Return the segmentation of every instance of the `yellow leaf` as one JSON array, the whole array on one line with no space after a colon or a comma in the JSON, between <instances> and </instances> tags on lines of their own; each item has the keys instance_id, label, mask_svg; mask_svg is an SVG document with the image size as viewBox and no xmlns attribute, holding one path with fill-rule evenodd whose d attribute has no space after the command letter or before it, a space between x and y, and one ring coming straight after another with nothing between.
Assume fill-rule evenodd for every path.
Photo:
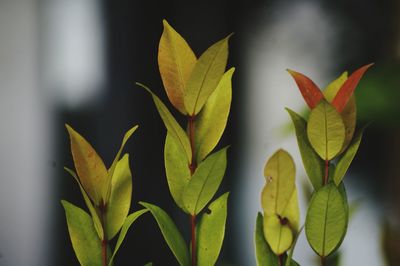
<instances>
[{"instance_id":1,"label":"yellow leaf","mask_svg":"<svg viewBox=\"0 0 400 266\"><path fill-rule=\"evenodd\" d=\"M106 168L102 160L91 145L78 133L74 129L67 124L66 127L70 136L71 144L71 150L76 170L81 183L86 192L93 202L98 206L102 200L102 193L106 184L108 173Z\"/></svg>"},{"instance_id":2,"label":"yellow leaf","mask_svg":"<svg viewBox=\"0 0 400 266\"><path fill-rule=\"evenodd\" d=\"M189 115L195 115L200 112L206 101L216 88L223 74L224 74L228 56L228 42L230 35L214 44L203 53L198 60L191 74L187 84L184 96L186 110Z\"/></svg>"},{"instance_id":3,"label":"yellow leaf","mask_svg":"<svg viewBox=\"0 0 400 266\"><path fill-rule=\"evenodd\" d=\"M233 67L224 74L215 90L210 96L195 122L195 144L197 156L197 162L201 162L215 147L219 141L226 127L230 109L232 96L232 84L231 80L235 69Z\"/></svg>"},{"instance_id":4,"label":"yellow leaf","mask_svg":"<svg viewBox=\"0 0 400 266\"><path fill-rule=\"evenodd\" d=\"M330 160L339 154L342 149L344 143L345 137L345 127L342 118L335 108L323 99L311 112L309 118L307 126L307 133L309 140L311 144L314 149L323 160Z\"/></svg>"},{"instance_id":5,"label":"yellow leaf","mask_svg":"<svg viewBox=\"0 0 400 266\"><path fill-rule=\"evenodd\" d=\"M355 97L356 96L352 95L341 113L342 118L346 129L345 136L345 141L342 150L343 152L347 147L351 141L355 131L356 123L356 102ZM326 89L323 92L324 96L330 104L334 98L339 90L347 79L348 75L347 70L338 78L328 85Z\"/></svg>"},{"instance_id":6,"label":"yellow leaf","mask_svg":"<svg viewBox=\"0 0 400 266\"><path fill-rule=\"evenodd\" d=\"M265 165L264 174L267 183L262 192L262 206L266 215L269 216L277 214L278 215L283 216L289 202L295 189L295 166L292 158L289 153L282 149L280 149L272 155Z\"/></svg>"},{"instance_id":7,"label":"yellow leaf","mask_svg":"<svg viewBox=\"0 0 400 266\"><path fill-rule=\"evenodd\" d=\"M279 218L275 215L269 216L265 214L264 217L264 224L263 222L264 230L264 235L273 252L278 255L280 255L287 251L291 247L293 240L293 233L287 224L282 224Z\"/></svg>"},{"instance_id":8,"label":"yellow leaf","mask_svg":"<svg viewBox=\"0 0 400 266\"><path fill-rule=\"evenodd\" d=\"M184 97L185 85L191 74L197 60L193 52L187 43L180 34L175 31L168 23L166 20L163 20L164 30L160 40L159 46L158 59L159 68L162 80L169 99L170 101L181 113L186 114L184 103Z\"/></svg>"}]
</instances>

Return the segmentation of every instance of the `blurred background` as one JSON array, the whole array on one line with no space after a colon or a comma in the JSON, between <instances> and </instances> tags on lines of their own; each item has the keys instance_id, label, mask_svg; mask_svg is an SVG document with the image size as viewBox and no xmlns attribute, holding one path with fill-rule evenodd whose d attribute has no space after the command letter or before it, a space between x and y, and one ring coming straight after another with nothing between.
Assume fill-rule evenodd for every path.
<instances>
[{"instance_id":1,"label":"blurred background","mask_svg":"<svg viewBox=\"0 0 400 266\"><path fill-rule=\"evenodd\" d=\"M60 200L65 199L80 206L84 204L75 181L63 171L63 166L73 167L64 123L68 123L89 140L109 166L125 131L135 124L141 125L126 147L126 151L130 153L133 176L133 195L131 211L139 209L137 202L142 200L158 204L170 213L188 240L189 220L175 205L168 191L163 164L163 147L166 131L149 95L134 85L135 80L147 84L167 103L157 65L157 51L164 17L186 39L198 56L211 44L231 33L229 65L236 67L233 83L233 103L228 125L220 147L231 143L227 172L219 192L230 191L228 227L219 265L254 265L253 233L256 215L260 209L260 193L264 184L263 167L267 158L279 147L287 149L295 158L304 221L310 186L302 166L293 130L284 106L299 112L305 111L305 104L292 79L285 70L289 68L306 74L323 88L345 70L353 71L364 64L375 62L357 88L358 126L373 122L366 131L359 151L345 181L354 211L346 238L339 252L342 265L400 265L400 104L400 2L396 0L348 0L326 1L309 0L197 1L161 1L29 0L0 0L0 266L79 265L72 249ZM175 259L165 243L152 216L146 215L133 225L116 259L116 265L142 265L149 261L159 265L176 265ZM294 255L302 265L316 265L316 258L302 233Z\"/></svg>"}]
</instances>

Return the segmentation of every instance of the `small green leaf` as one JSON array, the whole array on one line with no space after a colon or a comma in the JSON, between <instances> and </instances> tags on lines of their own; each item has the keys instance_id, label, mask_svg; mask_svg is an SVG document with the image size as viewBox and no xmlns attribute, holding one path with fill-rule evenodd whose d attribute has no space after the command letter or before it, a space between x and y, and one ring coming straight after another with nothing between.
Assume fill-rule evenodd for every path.
<instances>
[{"instance_id":1,"label":"small green leaf","mask_svg":"<svg viewBox=\"0 0 400 266\"><path fill-rule=\"evenodd\" d=\"M216 193L220 185L224 175L226 168L227 164L227 160L226 155L227 147L206 158L198 167L185 188L182 199L183 199L184 205L187 211L193 215L198 214L208 203Z\"/></svg>"},{"instance_id":2,"label":"small green leaf","mask_svg":"<svg viewBox=\"0 0 400 266\"><path fill-rule=\"evenodd\" d=\"M225 71L228 55L228 42L230 35L214 44L203 53L198 60L193 70L187 83L184 97L186 110L190 116L199 113L206 101L216 88L221 78Z\"/></svg>"},{"instance_id":3,"label":"small green leaf","mask_svg":"<svg viewBox=\"0 0 400 266\"><path fill-rule=\"evenodd\" d=\"M72 245L79 262L83 266L94 266L102 264L101 241L97 234L92 221L91 216L81 209L66 201L62 200L61 202L65 210L69 233L71 239Z\"/></svg>"},{"instance_id":4,"label":"small green leaf","mask_svg":"<svg viewBox=\"0 0 400 266\"><path fill-rule=\"evenodd\" d=\"M308 138L307 133L307 123L305 119L298 114L291 110L286 108L293 122L295 129L298 144L304 167L309 178L315 190L319 189L322 185L323 181L322 178L324 175L324 162L314 150L311 145Z\"/></svg>"},{"instance_id":5,"label":"small green leaf","mask_svg":"<svg viewBox=\"0 0 400 266\"><path fill-rule=\"evenodd\" d=\"M79 186L85 202L88 208L93 220L94 226L99 237L102 241L104 238L104 233L102 225L97 212L86 192L80 183L78 178L75 172L72 170L66 167L64 167L64 171L65 169L75 180L78 184Z\"/></svg>"},{"instance_id":6,"label":"small green leaf","mask_svg":"<svg viewBox=\"0 0 400 266\"><path fill-rule=\"evenodd\" d=\"M143 209L133 213L126 217L117 241L114 251L110 260L109 265L110 266L112 265L114 258L122 243L129 229L134 222L143 214L149 211L147 210L149 209Z\"/></svg>"},{"instance_id":7,"label":"small green leaf","mask_svg":"<svg viewBox=\"0 0 400 266\"><path fill-rule=\"evenodd\" d=\"M209 211L203 214L197 229L197 265L202 266L215 265L220 253L225 233L225 227L227 215L227 203L229 192L227 192L211 203L209 207L208 206Z\"/></svg>"},{"instance_id":8,"label":"small green leaf","mask_svg":"<svg viewBox=\"0 0 400 266\"><path fill-rule=\"evenodd\" d=\"M346 131L345 138L345 142L343 146L342 151L347 147L351 140L353 136L355 130L356 124L356 101L354 95L352 95L342 111L340 113L344 123ZM348 72L344 72L342 75L328 85L326 89L323 92L326 100L331 103L334 98L340 89L346 81L348 76Z\"/></svg>"},{"instance_id":9,"label":"small green leaf","mask_svg":"<svg viewBox=\"0 0 400 266\"><path fill-rule=\"evenodd\" d=\"M311 111L309 118L307 129L307 134L310 142L315 151L316 151L323 160L330 160L336 156L342 149L345 139L345 127L342 119L339 113L329 103L323 100Z\"/></svg>"},{"instance_id":10,"label":"small green leaf","mask_svg":"<svg viewBox=\"0 0 400 266\"><path fill-rule=\"evenodd\" d=\"M111 192L110 199L107 206L106 217L106 235L108 240L112 239L117 233L121 228L129 212L131 202L132 188L132 176L129 165L129 155L125 154L122 158L116 165L113 177L112 176Z\"/></svg>"},{"instance_id":11,"label":"small green leaf","mask_svg":"<svg viewBox=\"0 0 400 266\"><path fill-rule=\"evenodd\" d=\"M88 195L95 204L95 205L99 205L102 198L102 193L106 184L108 175L107 170L102 160L91 145L77 132L73 128L66 124L67 129L70 137L71 145L71 150L76 170L81 183Z\"/></svg>"},{"instance_id":12,"label":"small green leaf","mask_svg":"<svg viewBox=\"0 0 400 266\"><path fill-rule=\"evenodd\" d=\"M181 234L172 220L166 212L159 207L155 205L149 203L143 202L138 202L143 206L150 211L157 222L166 242L170 248L180 265L185 266L189 265L189 253L184 240Z\"/></svg>"},{"instance_id":13,"label":"small green leaf","mask_svg":"<svg viewBox=\"0 0 400 266\"><path fill-rule=\"evenodd\" d=\"M111 187L112 179L114 175L115 168L117 164L120 159L121 154L124 147L126 143L135 131L137 130L138 126L139 125L137 125L133 127L126 132L123 138L123 140L119 150L118 151L110 168L108 171L107 188L105 194L105 201L107 204L110 197L111 191Z\"/></svg>"},{"instance_id":14,"label":"small green leaf","mask_svg":"<svg viewBox=\"0 0 400 266\"><path fill-rule=\"evenodd\" d=\"M290 227L286 224L282 224L280 219L277 215L273 215L269 216L265 214L264 219L264 236L272 250L275 254L280 255L287 251L291 246L293 242L293 233Z\"/></svg>"},{"instance_id":15,"label":"small green leaf","mask_svg":"<svg viewBox=\"0 0 400 266\"><path fill-rule=\"evenodd\" d=\"M347 149L339 160L336 166L336 168L334 172L334 178L333 176L334 181L337 186L340 184L344 177L349 167L357 152L361 142L364 128L356 135L356 136L352 141Z\"/></svg>"},{"instance_id":16,"label":"small green leaf","mask_svg":"<svg viewBox=\"0 0 400 266\"><path fill-rule=\"evenodd\" d=\"M163 20L164 28L159 44L158 59L159 68L162 80L169 99L170 101L181 113L186 114L184 103L184 97L185 85L191 74L197 60L196 57L184 38L171 27L166 20Z\"/></svg>"},{"instance_id":17,"label":"small green leaf","mask_svg":"<svg viewBox=\"0 0 400 266\"><path fill-rule=\"evenodd\" d=\"M153 99L157 109L166 127L168 132L179 142L186 154L188 162L191 162L192 158L192 153L189 139L185 132L172 115L168 109L158 97L146 86L140 83L136 82L137 85L142 87L150 93Z\"/></svg>"},{"instance_id":18,"label":"small green leaf","mask_svg":"<svg viewBox=\"0 0 400 266\"><path fill-rule=\"evenodd\" d=\"M232 96L232 83L231 79L235 69L233 67L224 74L215 90L207 100L195 123L196 134L195 135L195 144L197 155L197 162L201 162L215 147L219 141L226 127L230 109Z\"/></svg>"},{"instance_id":19,"label":"small green leaf","mask_svg":"<svg viewBox=\"0 0 400 266\"><path fill-rule=\"evenodd\" d=\"M266 215L269 216L277 214L282 216L295 189L295 166L292 158L289 153L282 149L280 149L272 155L265 165L264 174L267 183L264 188L262 194L262 206Z\"/></svg>"},{"instance_id":20,"label":"small green leaf","mask_svg":"<svg viewBox=\"0 0 400 266\"><path fill-rule=\"evenodd\" d=\"M176 139L172 137L170 133L167 133L165 144L164 153L164 158L166 174L168 184L170 192L174 200L179 207L186 212L183 202L182 197L184 190L189 181L191 177L190 169L189 169L186 155L182 147Z\"/></svg>"},{"instance_id":21,"label":"small green leaf","mask_svg":"<svg viewBox=\"0 0 400 266\"><path fill-rule=\"evenodd\" d=\"M256 222L255 235L255 242L256 260L257 266L279 266L278 262L278 258L276 254L274 253L273 253L265 239L264 234L263 221L263 217L261 213L258 213Z\"/></svg>"},{"instance_id":22,"label":"small green leaf","mask_svg":"<svg viewBox=\"0 0 400 266\"><path fill-rule=\"evenodd\" d=\"M347 200L343 198L343 194L339 190L333 183L330 183L315 192L310 202L307 214L305 226L305 230L308 242L315 252L320 256L325 257L329 255L339 247L347 231L348 217L348 209L346 205Z\"/></svg>"}]
</instances>

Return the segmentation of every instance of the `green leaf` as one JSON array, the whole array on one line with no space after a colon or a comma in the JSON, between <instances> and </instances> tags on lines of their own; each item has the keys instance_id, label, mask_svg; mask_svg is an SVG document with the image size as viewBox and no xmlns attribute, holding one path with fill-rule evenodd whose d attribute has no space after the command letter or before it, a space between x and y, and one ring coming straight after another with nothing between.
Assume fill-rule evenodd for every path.
<instances>
[{"instance_id":1,"label":"green leaf","mask_svg":"<svg viewBox=\"0 0 400 266\"><path fill-rule=\"evenodd\" d=\"M202 266L215 265L220 253L225 233L225 227L227 215L227 203L229 192L227 192L211 203L209 207L208 206L209 211L203 214L197 229L197 265Z\"/></svg>"},{"instance_id":2,"label":"green leaf","mask_svg":"<svg viewBox=\"0 0 400 266\"><path fill-rule=\"evenodd\" d=\"M105 201L107 204L110 197L111 191L111 185L114 174L115 169L117 164L120 159L121 154L124 147L126 143L135 131L137 130L138 126L139 125L137 125L133 127L126 132L123 138L123 140L119 150L118 151L110 168L108 171L107 188L105 194Z\"/></svg>"},{"instance_id":3,"label":"green leaf","mask_svg":"<svg viewBox=\"0 0 400 266\"><path fill-rule=\"evenodd\" d=\"M166 127L168 132L179 142L186 154L188 162L191 162L192 158L192 153L189 139L185 132L172 115L168 109L158 97L146 86L140 83L136 82L137 85L142 87L150 93L153 99L157 109Z\"/></svg>"},{"instance_id":4,"label":"green leaf","mask_svg":"<svg viewBox=\"0 0 400 266\"><path fill-rule=\"evenodd\" d=\"M280 219L277 215L273 215L269 216L265 214L264 219L264 236L272 250L275 254L280 255L287 251L291 246L293 242L294 236L293 238L293 233L290 227L286 224L282 224Z\"/></svg>"},{"instance_id":5,"label":"green leaf","mask_svg":"<svg viewBox=\"0 0 400 266\"><path fill-rule=\"evenodd\" d=\"M336 156L342 149L344 143L345 137L345 127L342 119L340 115L337 110L324 100L322 100L311 112L309 118L307 129L307 134L310 142L312 146L322 159L326 160L330 160Z\"/></svg>"},{"instance_id":6,"label":"green leaf","mask_svg":"<svg viewBox=\"0 0 400 266\"><path fill-rule=\"evenodd\" d=\"M176 139L172 137L170 133L167 133L165 144L164 153L164 158L166 174L168 184L170 192L174 200L179 207L186 212L183 202L182 197L184 190L189 181L191 177L190 169L189 169L186 155L182 147Z\"/></svg>"},{"instance_id":7,"label":"green leaf","mask_svg":"<svg viewBox=\"0 0 400 266\"><path fill-rule=\"evenodd\" d=\"M297 243L299 237L301 233L304 228L304 224L300 229L298 233L297 233L292 245L292 246L289 252L285 262L285 266L289 266L294 265L294 266L298 265L298 263L292 259L295 247Z\"/></svg>"},{"instance_id":8,"label":"green leaf","mask_svg":"<svg viewBox=\"0 0 400 266\"><path fill-rule=\"evenodd\" d=\"M224 175L226 168L227 164L227 160L226 155L227 147L206 158L198 167L185 188L182 199L185 207L187 211L193 215L198 214L208 203L216 193L220 185Z\"/></svg>"},{"instance_id":9,"label":"green leaf","mask_svg":"<svg viewBox=\"0 0 400 266\"><path fill-rule=\"evenodd\" d=\"M203 53L198 60L193 70L187 83L184 97L186 110L190 116L199 113L206 101L216 88L221 78L225 71L228 55L228 42L230 35L214 44Z\"/></svg>"},{"instance_id":10,"label":"green leaf","mask_svg":"<svg viewBox=\"0 0 400 266\"><path fill-rule=\"evenodd\" d=\"M353 136L355 130L356 124L356 101L354 95L352 95L349 100L340 114L343 120L346 129L345 140L342 151L347 147L351 140ZM323 92L324 95L327 101L331 103L334 98L347 79L348 73L344 72L342 75L328 85L326 89Z\"/></svg>"},{"instance_id":11,"label":"green leaf","mask_svg":"<svg viewBox=\"0 0 400 266\"><path fill-rule=\"evenodd\" d=\"M106 235L108 240L112 239L117 233L121 228L129 212L131 202L132 188L132 176L129 165L129 155L125 154L122 158L116 165L113 177L112 176L111 192L110 199L107 206L106 217Z\"/></svg>"},{"instance_id":12,"label":"green leaf","mask_svg":"<svg viewBox=\"0 0 400 266\"><path fill-rule=\"evenodd\" d=\"M276 254L274 253L273 253L265 239L264 234L263 221L263 217L261 213L258 213L256 222L255 237L255 242L256 260L257 266L279 266L278 262L278 258Z\"/></svg>"},{"instance_id":13,"label":"green leaf","mask_svg":"<svg viewBox=\"0 0 400 266\"><path fill-rule=\"evenodd\" d=\"M114 251L110 260L109 265L110 266L112 265L114 258L122 243L128 231L131 226L140 216L148 211L147 209L143 209L133 213L126 217L117 241Z\"/></svg>"},{"instance_id":14,"label":"green leaf","mask_svg":"<svg viewBox=\"0 0 400 266\"><path fill-rule=\"evenodd\" d=\"M71 239L72 245L79 262L83 266L97 266L102 264L101 241L98 236L94 227L93 222L90 216L86 212L70 203L66 201L62 200L61 202L65 210L69 233Z\"/></svg>"},{"instance_id":15,"label":"green leaf","mask_svg":"<svg viewBox=\"0 0 400 266\"><path fill-rule=\"evenodd\" d=\"M289 153L282 149L278 149L270 158L265 165L264 174L267 183L264 188L262 194L262 206L266 215L271 216L277 214L282 216L295 189L295 166L292 158Z\"/></svg>"},{"instance_id":16,"label":"green leaf","mask_svg":"<svg viewBox=\"0 0 400 266\"><path fill-rule=\"evenodd\" d=\"M71 150L76 170L81 183L83 187L92 201L98 206L102 198L102 193L106 184L108 175L107 170L102 160L91 145L77 132L73 128L66 124L67 129L70 137L71 145Z\"/></svg>"},{"instance_id":17,"label":"green leaf","mask_svg":"<svg viewBox=\"0 0 400 266\"><path fill-rule=\"evenodd\" d=\"M215 147L218 143L226 127L230 109L232 97L232 76L236 68L232 68L224 74L215 90L207 100L195 123L195 144L197 155L197 162L201 162Z\"/></svg>"},{"instance_id":18,"label":"green leaf","mask_svg":"<svg viewBox=\"0 0 400 266\"><path fill-rule=\"evenodd\" d=\"M144 265L145 266L153 266L153 263L151 262L149 262Z\"/></svg>"},{"instance_id":19,"label":"green leaf","mask_svg":"<svg viewBox=\"0 0 400 266\"><path fill-rule=\"evenodd\" d=\"M311 145L308 138L307 133L307 124L306 120L296 113L288 108L286 108L293 122L295 129L298 144L304 167L307 174L315 190L316 190L322 187L323 181L322 177L324 176L324 162L314 150Z\"/></svg>"},{"instance_id":20,"label":"green leaf","mask_svg":"<svg viewBox=\"0 0 400 266\"><path fill-rule=\"evenodd\" d=\"M346 204L347 200L343 198L343 195L332 182L315 192L310 202L307 214L305 226L305 230L308 242L315 252L319 255L325 257L329 255L339 247L347 231L348 217L348 209Z\"/></svg>"},{"instance_id":21,"label":"green leaf","mask_svg":"<svg viewBox=\"0 0 400 266\"><path fill-rule=\"evenodd\" d=\"M157 222L165 240L172 252L176 258L180 265L185 266L189 265L189 253L184 240L181 234L172 220L166 212L159 207L155 205L149 203L143 202L138 202L143 206L150 211Z\"/></svg>"},{"instance_id":22,"label":"green leaf","mask_svg":"<svg viewBox=\"0 0 400 266\"><path fill-rule=\"evenodd\" d=\"M364 128L360 130L360 131L352 141L347 149L341 157L338 162L335 169L333 178L335 183L337 186L340 184L344 177L349 167L357 152L361 142L364 129Z\"/></svg>"},{"instance_id":23,"label":"green leaf","mask_svg":"<svg viewBox=\"0 0 400 266\"><path fill-rule=\"evenodd\" d=\"M72 170L66 167L64 167L64 171L65 169L75 180L78 184L79 186L85 202L88 208L93 220L94 226L99 237L102 241L104 238L104 233L102 225L97 212L86 192L80 183L78 178L75 172Z\"/></svg>"},{"instance_id":24,"label":"green leaf","mask_svg":"<svg viewBox=\"0 0 400 266\"><path fill-rule=\"evenodd\" d=\"M169 99L170 101L181 113L186 114L184 103L184 99L185 85L191 74L197 60L196 57L184 38L171 27L166 20L163 20L164 30L160 40L158 54L158 62L162 80Z\"/></svg>"}]
</instances>

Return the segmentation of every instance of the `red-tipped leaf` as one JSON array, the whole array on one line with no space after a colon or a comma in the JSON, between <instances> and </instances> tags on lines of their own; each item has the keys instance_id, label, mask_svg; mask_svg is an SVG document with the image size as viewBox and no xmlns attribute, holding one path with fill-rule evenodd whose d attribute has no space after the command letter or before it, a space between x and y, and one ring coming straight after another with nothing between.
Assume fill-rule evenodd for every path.
<instances>
[{"instance_id":1,"label":"red-tipped leaf","mask_svg":"<svg viewBox=\"0 0 400 266\"><path fill-rule=\"evenodd\" d=\"M318 87L311 79L304 75L298 72L291 70L287 70L291 75L294 79L303 97L310 109L313 109L324 97L321 91Z\"/></svg>"},{"instance_id":2,"label":"red-tipped leaf","mask_svg":"<svg viewBox=\"0 0 400 266\"><path fill-rule=\"evenodd\" d=\"M336 95L332 102L332 104L336 109L339 113L342 112L345 106L352 95L360 80L368 68L374 64L372 63L371 63L360 68L354 72L352 74L345 82L339 90Z\"/></svg>"}]
</instances>

